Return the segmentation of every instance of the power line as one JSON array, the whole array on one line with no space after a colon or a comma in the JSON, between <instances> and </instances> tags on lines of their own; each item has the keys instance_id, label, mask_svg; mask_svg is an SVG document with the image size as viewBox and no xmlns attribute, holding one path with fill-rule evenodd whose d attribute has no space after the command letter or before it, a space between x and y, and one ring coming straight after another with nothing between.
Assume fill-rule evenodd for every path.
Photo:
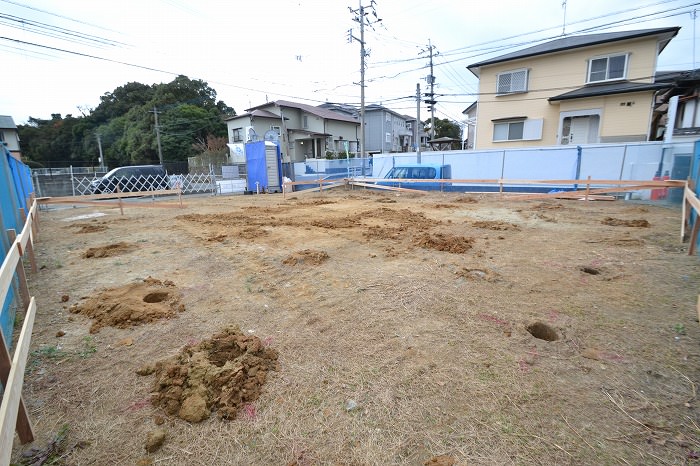
<instances>
[{"instance_id":1,"label":"power line","mask_svg":"<svg viewBox=\"0 0 700 466\"><path fill-rule=\"evenodd\" d=\"M117 31L80 20L54 13L41 9L10 0L0 0L0 1L17 6L46 14L81 24L104 30L117 33L119 32Z\"/></svg>"},{"instance_id":2,"label":"power line","mask_svg":"<svg viewBox=\"0 0 700 466\"><path fill-rule=\"evenodd\" d=\"M0 23L10 27L33 33L50 37L62 39L70 42L79 43L86 45L96 45L100 46L105 45L114 46L127 45L120 42L101 37L83 33L19 17L0 13Z\"/></svg>"}]
</instances>

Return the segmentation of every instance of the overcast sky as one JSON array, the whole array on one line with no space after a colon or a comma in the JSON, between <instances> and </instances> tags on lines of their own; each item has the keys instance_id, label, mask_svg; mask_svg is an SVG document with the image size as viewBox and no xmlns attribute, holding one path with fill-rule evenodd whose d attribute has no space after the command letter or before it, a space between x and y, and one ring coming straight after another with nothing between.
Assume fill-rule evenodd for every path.
<instances>
[{"instance_id":1,"label":"overcast sky","mask_svg":"<svg viewBox=\"0 0 700 466\"><path fill-rule=\"evenodd\" d=\"M11 115L17 124L24 124L29 117L49 118L52 113L79 115L97 106L101 95L129 82L151 84L171 81L178 74L206 81L218 92L218 97L241 114L247 108L282 98L316 105L327 101L360 104L360 43L348 43L348 30L360 38L359 24L353 21L359 0L96 0L0 0L0 115ZM382 19L366 29L365 42L369 52L366 75L366 104L380 103L403 114L416 115L416 84L426 93L428 73L428 43L434 45L434 68L437 117L463 120L462 110L477 98L478 82L465 66L491 57L507 53L543 40L586 30L590 33L678 26L683 28L659 57L659 70L691 69L696 66L693 12L700 2L665 0L568 0L564 9L561 0L365 0L369 20ZM427 118L426 105L421 106L421 119Z\"/></svg>"}]
</instances>

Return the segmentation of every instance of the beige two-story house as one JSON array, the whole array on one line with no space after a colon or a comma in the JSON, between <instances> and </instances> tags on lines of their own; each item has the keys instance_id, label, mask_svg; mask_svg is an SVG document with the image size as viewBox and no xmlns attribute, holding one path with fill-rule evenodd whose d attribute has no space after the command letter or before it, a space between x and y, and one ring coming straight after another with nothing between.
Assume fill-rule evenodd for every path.
<instances>
[{"instance_id":1,"label":"beige two-story house","mask_svg":"<svg viewBox=\"0 0 700 466\"><path fill-rule=\"evenodd\" d=\"M489 149L507 147L528 147L573 144L648 141L655 93L669 85L653 82L658 55L678 32L680 27L661 28L564 37L538 45L470 65L468 69L479 78L479 92L475 149Z\"/></svg>"},{"instance_id":2,"label":"beige two-story house","mask_svg":"<svg viewBox=\"0 0 700 466\"><path fill-rule=\"evenodd\" d=\"M352 117L320 107L281 100L246 109L246 113L226 119L229 141L233 151L238 144L264 139L273 140L279 143L283 162L302 162L309 158L325 158L328 152L344 152L346 147L349 152L357 152L359 136L359 122Z\"/></svg>"}]
</instances>

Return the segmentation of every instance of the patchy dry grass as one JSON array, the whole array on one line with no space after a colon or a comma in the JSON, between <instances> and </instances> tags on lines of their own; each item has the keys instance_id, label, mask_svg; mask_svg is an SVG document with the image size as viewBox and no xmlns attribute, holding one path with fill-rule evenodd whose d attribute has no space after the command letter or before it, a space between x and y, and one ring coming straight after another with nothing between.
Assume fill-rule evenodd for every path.
<instances>
[{"instance_id":1,"label":"patchy dry grass","mask_svg":"<svg viewBox=\"0 0 700 466\"><path fill-rule=\"evenodd\" d=\"M30 278L39 303L31 360L24 393L41 445L49 445L59 432L68 444L61 461L67 464L271 464L458 464L683 464L700 455L700 419L696 389L700 383L699 328L694 310L700 279L700 262L677 244L680 210L615 202L509 202L505 199L437 193L422 197L360 191L323 192L285 200L276 195L189 199L187 211L126 208L123 218L113 211L98 222L103 231L93 232L82 224L67 228L56 221L74 212L57 210L43 213L38 251L40 262L62 264ZM192 425L151 405L152 377L135 374L140 367L175 356L187 345L193 346L234 324L278 352L278 371L270 372L258 400L243 407L234 420L209 419ZM105 290L142 282L148 275L173 281L187 310L172 318L129 328L106 327L90 336L91 318L69 313L70 307ZM82 251L105 244L139 244L137 252L99 260L83 258ZM145 440L156 427L166 429L166 439L161 449L147 454ZM639 229L605 220L632 218ZM86 357L52 357L59 344L61 353Z\"/></svg>"}]
</instances>

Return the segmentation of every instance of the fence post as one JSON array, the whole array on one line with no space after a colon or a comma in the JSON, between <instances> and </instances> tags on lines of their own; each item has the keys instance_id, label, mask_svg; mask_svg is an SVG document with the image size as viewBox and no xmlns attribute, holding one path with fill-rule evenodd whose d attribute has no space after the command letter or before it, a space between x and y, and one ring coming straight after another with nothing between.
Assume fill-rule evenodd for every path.
<instances>
[{"instance_id":1,"label":"fence post","mask_svg":"<svg viewBox=\"0 0 700 466\"><path fill-rule=\"evenodd\" d=\"M30 295L29 290L27 285L27 281L25 271L21 259L17 263L15 268L19 281L19 292L25 311L29 305L30 299ZM10 244L14 243L17 237L15 229L9 229L6 231ZM19 253L22 254L21 248Z\"/></svg>"},{"instance_id":2,"label":"fence post","mask_svg":"<svg viewBox=\"0 0 700 466\"><path fill-rule=\"evenodd\" d=\"M12 447L12 439L16 430L21 443L25 444L34 440L33 430L21 393L23 382L23 377L36 310L36 303L32 298L26 312L23 325L14 354L14 364L7 350L7 346L1 331L0 334L0 381L5 388L0 409L0 463L9 464Z\"/></svg>"},{"instance_id":3,"label":"fence post","mask_svg":"<svg viewBox=\"0 0 700 466\"><path fill-rule=\"evenodd\" d=\"M72 195L75 196L75 182L74 178L73 169L72 165L69 166L70 173L71 185L72 191Z\"/></svg>"},{"instance_id":4,"label":"fence post","mask_svg":"<svg viewBox=\"0 0 700 466\"><path fill-rule=\"evenodd\" d=\"M30 239L27 243L26 249L29 254L29 258L31 266L32 273L37 273L38 269L33 249L33 239L30 234ZM23 208L19 208L20 215L22 222L26 227L27 221L27 216ZM22 256L25 252L20 250Z\"/></svg>"}]
</instances>

